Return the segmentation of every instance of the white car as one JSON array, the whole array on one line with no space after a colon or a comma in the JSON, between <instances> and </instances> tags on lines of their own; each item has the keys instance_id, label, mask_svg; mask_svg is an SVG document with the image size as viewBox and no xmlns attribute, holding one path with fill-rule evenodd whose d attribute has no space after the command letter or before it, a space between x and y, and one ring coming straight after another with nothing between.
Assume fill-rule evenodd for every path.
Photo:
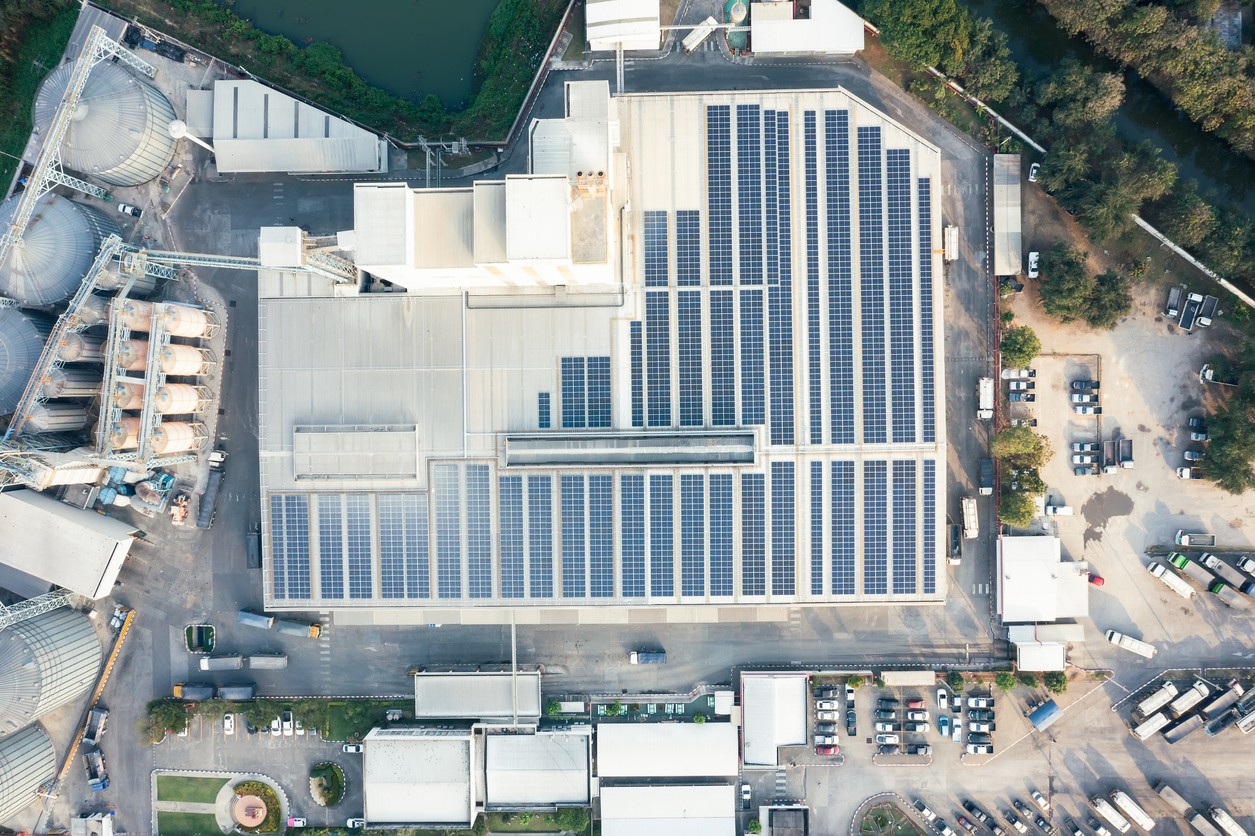
<instances>
[{"instance_id":1,"label":"white car","mask_svg":"<svg viewBox=\"0 0 1255 836\"><path fill-rule=\"evenodd\" d=\"M741 797L744 802L750 802L752 794L750 785L746 784L742 784L741 789Z\"/></svg>"},{"instance_id":2,"label":"white car","mask_svg":"<svg viewBox=\"0 0 1255 836\"><path fill-rule=\"evenodd\" d=\"M847 708L853 708L856 693L854 688L847 684L845 687L845 691L847 706Z\"/></svg>"},{"instance_id":3,"label":"white car","mask_svg":"<svg viewBox=\"0 0 1255 836\"><path fill-rule=\"evenodd\" d=\"M1074 454L1072 457L1072 464L1093 464L1095 461L1095 456L1088 454Z\"/></svg>"},{"instance_id":4,"label":"white car","mask_svg":"<svg viewBox=\"0 0 1255 836\"><path fill-rule=\"evenodd\" d=\"M967 702L969 708L994 708L994 699L990 697L970 697Z\"/></svg>"},{"instance_id":5,"label":"white car","mask_svg":"<svg viewBox=\"0 0 1255 836\"><path fill-rule=\"evenodd\" d=\"M294 732L294 725L293 716L290 711L285 711L282 716L282 736L293 736Z\"/></svg>"},{"instance_id":6,"label":"white car","mask_svg":"<svg viewBox=\"0 0 1255 836\"><path fill-rule=\"evenodd\" d=\"M1097 415L1102 413L1102 407L1086 404L1077 404L1073 406L1074 413L1082 415Z\"/></svg>"},{"instance_id":7,"label":"white car","mask_svg":"<svg viewBox=\"0 0 1255 836\"><path fill-rule=\"evenodd\" d=\"M930 723L924 722L905 723L905 730L909 732L926 734L931 731Z\"/></svg>"},{"instance_id":8,"label":"white car","mask_svg":"<svg viewBox=\"0 0 1255 836\"><path fill-rule=\"evenodd\" d=\"M120 213L128 215L132 217L138 218L142 216L142 210L135 206L124 203L119 203L117 209Z\"/></svg>"},{"instance_id":9,"label":"white car","mask_svg":"<svg viewBox=\"0 0 1255 836\"><path fill-rule=\"evenodd\" d=\"M299 719L295 721L295 734L299 736L304 736L306 732L300 720Z\"/></svg>"},{"instance_id":10,"label":"white car","mask_svg":"<svg viewBox=\"0 0 1255 836\"><path fill-rule=\"evenodd\" d=\"M223 729L224 735L233 735L235 731L235 718L234 714L225 714L223 720Z\"/></svg>"},{"instance_id":11,"label":"white car","mask_svg":"<svg viewBox=\"0 0 1255 836\"><path fill-rule=\"evenodd\" d=\"M938 710L945 710L947 706L947 692L945 688L939 687L936 693L936 703Z\"/></svg>"},{"instance_id":12,"label":"white car","mask_svg":"<svg viewBox=\"0 0 1255 836\"><path fill-rule=\"evenodd\" d=\"M1028 178L1029 182L1037 182L1041 167L1041 163L1033 162L1030 167Z\"/></svg>"},{"instance_id":13,"label":"white car","mask_svg":"<svg viewBox=\"0 0 1255 836\"><path fill-rule=\"evenodd\" d=\"M915 800L914 806L924 819L930 822L936 821L937 817L936 813L927 807L922 800Z\"/></svg>"},{"instance_id":14,"label":"white car","mask_svg":"<svg viewBox=\"0 0 1255 836\"><path fill-rule=\"evenodd\" d=\"M281 720L276 717L270 724L270 734L274 736L280 736L282 733Z\"/></svg>"},{"instance_id":15,"label":"white car","mask_svg":"<svg viewBox=\"0 0 1255 836\"><path fill-rule=\"evenodd\" d=\"M836 700L818 700L816 703L816 709L820 711L836 711L839 707Z\"/></svg>"},{"instance_id":16,"label":"white car","mask_svg":"<svg viewBox=\"0 0 1255 836\"><path fill-rule=\"evenodd\" d=\"M1255 561L1250 558L1242 557L1237 560L1237 567L1248 574L1255 575Z\"/></svg>"},{"instance_id":17,"label":"white car","mask_svg":"<svg viewBox=\"0 0 1255 836\"><path fill-rule=\"evenodd\" d=\"M1072 393L1070 397L1073 403L1092 403L1096 402L1096 397L1090 394L1078 393Z\"/></svg>"},{"instance_id":18,"label":"white car","mask_svg":"<svg viewBox=\"0 0 1255 836\"><path fill-rule=\"evenodd\" d=\"M879 734L875 736L875 743L879 745L890 745L897 744L901 741L897 734Z\"/></svg>"},{"instance_id":19,"label":"white car","mask_svg":"<svg viewBox=\"0 0 1255 836\"><path fill-rule=\"evenodd\" d=\"M816 715L818 722L836 722L838 719L838 713L835 711L817 711Z\"/></svg>"},{"instance_id":20,"label":"white car","mask_svg":"<svg viewBox=\"0 0 1255 836\"><path fill-rule=\"evenodd\" d=\"M1050 804L1039 791L1033 790L1031 794L1032 799L1043 812L1049 813L1051 808Z\"/></svg>"},{"instance_id":21,"label":"white car","mask_svg":"<svg viewBox=\"0 0 1255 836\"><path fill-rule=\"evenodd\" d=\"M966 748L967 752L971 754L993 754L993 747L989 744L969 744Z\"/></svg>"},{"instance_id":22,"label":"white car","mask_svg":"<svg viewBox=\"0 0 1255 836\"><path fill-rule=\"evenodd\" d=\"M973 732L986 733L990 733L994 731L994 727L993 724L986 722L969 722L969 730Z\"/></svg>"},{"instance_id":23,"label":"white car","mask_svg":"<svg viewBox=\"0 0 1255 836\"><path fill-rule=\"evenodd\" d=\"M365 827L367 821L363 818L351 818L347 820L346 826L351 829L360 829Z\"/></svg>"},{"instance_id":24,"label":"white car","mask_svg":"<svg viewBox=\"0 0 1255 836\"><path fill-rule=\"evenodd\" d=\"M341 750L345 753L358 754L362 753L363 749L362 744L350 743L344 743Z\"/></svg>"},{"instance_id":25,"label":"white car","mask_svg":"<svg viewBox=\"0 0 1255 836\"><path fill-rule=\"evenodd\" d=\"M1080 453L1089 452L1098 452L1099 448L1099 444L1095 442L1073 442L1071 446L1072 451Z\"/></svg>"},{"instance_id":26,"label":"white car","mask_svg":"<svg viewBox=\"0 0 1255 836\"><path fill-rule=\"evenodd\" d=\"M890 732L895 731L895 727L893 723L887 722L876 722L874 725L875 731L880 732Z\"/></svg>"},{"instance_id":27,"label":"white car","mask_svg":"<svg viewBox=\"0 0 1255 836\"><path fill-rule=\"evenodd\" d=\"M906 715L906 719L913 721L929 721L929 715L927 711L917 710L915 711L908 711Z\"/></svg>"},{"instance_id":28,"label":"white car","mask_svg":"<svg viewBox=\"0 0 1255 836\"><path fill-rule=\"evenodd\" d=\"M960 716L954 716L952 725L951 738L953 742L960 742L963 725L962 720Z\"/></svg>"},{"instance_id":29,"label":"white car","mask_svg":"<svg viewBox=\"0 0 1255 836\"><path fill-rule=\"evenodd\" d=\"M1038 278L1040 273L1039 266L1040 253L1035 251L1028 253L1028 270L1027 274L1029 278Z\"/></svg>"},{"instance_id":30,"label":"white car","mask_svg":"<svg viewBox=\"0 0 1255 836\"><path fill-rule=\"evenodd\" d=\"M300 817L289 817L287 824L288 827L297 828L303 828L307 826L307 822L306 818Z\"/></svg>"}]
</instances>

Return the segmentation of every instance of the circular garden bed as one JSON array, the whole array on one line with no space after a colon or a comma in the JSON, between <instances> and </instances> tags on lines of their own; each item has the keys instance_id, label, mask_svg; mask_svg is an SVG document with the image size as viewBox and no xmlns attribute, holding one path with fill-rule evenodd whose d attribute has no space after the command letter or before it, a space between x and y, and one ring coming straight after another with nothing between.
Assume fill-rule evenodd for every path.
<instances>
[{"instance_id":1,"label":"circular garden bed","mask_svg":"<svg viewBox=\"0 0 1255 836\"><path fill-rule=\"evenodd\" d=\"M265 806L265 815L259 824L252 826L240 825L239 829L245 832L254 833L278 833L281 829L281 807L280 802L274 790L268 785L259 781L244 781L234 786L233 791L237 798L250 796L255 797Z\"/></svg>"},{"instance_id":2,"label":"circular garden bed","mask_svg":"<svg viewBox=\"0 0 1255 836\"><path fill-rule=\"evenodd\" d=\"M310 771L310 793L314 801L324 807L334 806L342 801L345 793L345 776L343 770L336 764L329 762L323 762L312 767Z\"/></svg>"}]
</instances>

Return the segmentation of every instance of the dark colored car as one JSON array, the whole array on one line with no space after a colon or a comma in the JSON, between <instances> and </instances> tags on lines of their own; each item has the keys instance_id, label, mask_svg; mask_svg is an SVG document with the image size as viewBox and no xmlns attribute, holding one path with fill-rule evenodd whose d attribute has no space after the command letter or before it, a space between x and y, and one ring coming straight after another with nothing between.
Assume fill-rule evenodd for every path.
<instances>
[{"instance_id":1,"label":"dark colored car","mask_svg":"<svg viewBox=\"0 0 1255 836\"><path fill-rule=\"evenodd\" d=\"M846 714L846 726L847 734L852 737L857 734L857 715L855 709L849 709Z\"/></svg>"},{"instance_id":2,"label":"dark colored car","mask_svg":"<svg viewBox=\"0 0 1255 836\"><path fill-rule=\"evenodd\" d=\"M891 698L880 698L877 702L877 708L882 709L893 709L898 705L899 701Z\"/></svg>"},{"instance_id":3,"label":"dark colored car","mask_svg":"<svg viewBox=\"0 0 1255 836\"><path fill-rule=\"evenodd\" d=\"M1100 389L1100 382L1096 380L1077 380L1072 383L1072 389L1079 391L1090 391Z\"/></svg>"},{"instance_id":4,"label":"dark colored car","mask_svg":"<svg viewBox=\"0 0 1255 836\"><path fill-rule=\"evenodd\" d=\"M969 800L963 802L962 807L974 818L983 823L987 823L990 819L989 815L973 802Z\"/></svg>"},{"instance_id":5,"label":"dark colored car","mask_svg":"<svg viewBox=\"0 0 1255 836\"><path fill-rule=\"evenodd\" d=\"M896 755L901 754L901 746L894 744L886 744L879 746L878 753L884 755Z\"/></svg>"},{"instance_id":6,"label":"dark colored car","mask_svg":"<svg viewBox=\"0 0 1255 836\"><path fill-rule=\"evenodd\" d=\"M984 722L989 722L995 720L995 712L990 709L973 709L969 711L969 718L971 721Z\"/></svg>"},{"instance_id":7,"label":"dark colored car","mask_svg":"<svg viewBox=\"0 0 1255 836\"><path fill-rule=\"evenodd\" d=\"M874 711L874 718L878 720L893 720L896 716L896 711L882 709Z\"/></svg>"}]
</instances>

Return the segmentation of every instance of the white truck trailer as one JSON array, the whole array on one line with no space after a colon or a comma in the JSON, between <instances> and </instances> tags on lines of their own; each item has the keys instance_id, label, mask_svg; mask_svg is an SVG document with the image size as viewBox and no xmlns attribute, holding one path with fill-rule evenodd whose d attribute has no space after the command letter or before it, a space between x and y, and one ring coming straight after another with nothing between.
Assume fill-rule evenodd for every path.
<instances>
[{"instance_id":1,"label":"white truck trailer","mask_svg":"<svg viewBox=\"0 0 1255 836\"><path fill-rule=\"evenodd\" d=\"M1190 599L1195 595L1195 590L1182 578L1160 563L1152 561L1147 567L1149 572L1173 591L1184 598Z\"/></svg>"},{"instance_id":2,"label":"white truck trailer","mask_svg":"<svg viewBox=\"0 0 1255 836\"><path fill-rule=\"evenodd\" d=\"M708 17L700 24L692 29L692 30L682 41L681 46L684 53L689 54L696 50L717 28L717 20L713 17Z\"/></svg>"},{"instance_id":3,"label":"white truck trailer","mask_svg":"<svg viewBox=\"0 0 1255 836\"><path fill-rule=\"evenodd\" d=\"M970 540L979 538L979 525L976 501L973 497L968 496L964 496L961 501L963 521L963 530L964 538Z\"/></svg>"},{"instance_id":4,"label":"white truck trailer","mask_svg":"<svg viewBox=\"0 0 1255 836\"><path fill-rule=\"evenodd\" d=\"M1122 815L1105 799L1100 796L1095 796L1090 799L1091 804L1100 816L1112 826L1119 834L1127 833L1131 828L1129 821Z\"/></svg>"},{"instance_id":5,"label":"white truck trailer","mask_svg":"<svg viewBox=\"0 0 1255 836\"><path fill-rule=\"evenodd\" d=\"M1106 639L1113 644L1149 659L1155 655L1156 648L1149 643L1133 638L1114 630L1108 630L1105 635Z\"/></svg>"},{"instance_id":6,"label":"white truck trailer","mask_svg":"<svg viewBox=\"0 0 1255 836\"><path fill-rule=\"evenodd\" d=\"M981 377L978 383L978 406L977 417L982 420L989 420L993 418L994 412L994 404L995 390L994 379L987 377Z\"/></svg>"},{"instance_id":7,"label":"white truck trailer","mask_svg":"<svg viewBox=\"0 0 1255 836\"><path fill-rule=\"evenodd\" d=\"M1196 680L1191 687L1176 698L1169 706L1169 710L1173 717L1180 718L1204 700L1211 692L1210 686L1201 680Z\"/></svg>"},{"instance_id":8,"label":"white truck trailer","mask_svg":"<svg viewBox=\"0 0 1255 836\"><path fill-rule=\"evenodd\" d=\"M1247 832L1231 817L1229 813L1222 808L1214 805L1209 811L1210 816L1220 829L1230 836L1248 836Z\"/></svg>"},{"instance_id":9,"label":"white truck trailer","mask_svg":"<svg viewBox=\"0 0 1255 836\"><path fill-rule=\"evenodd\" d=\"M1136 706L1136 712L1143 717L1147 718L1167 705L1178 695L1179 691L1173 683L1168 682Z\"/></svg>"},{"instance_id":10,"label":"white truck trailer","mask_svg":"<svg viewBox=\"0 0 1255 836\"><path fill-rule=\"evenodd\" d=\"M1137 739L1144 742L1151 737L1160 731L1169 724L1170 720L1166 713L1160 712L1147 719L1132 729L1132 735Z\"/></svg>"},{"instance_id":11,"label":"white truck trailer","mask_svg":"<svg viewBox=\"0 0 1255 836\"><path fill-rule=\"evenodd\" d=\"M1155 821L1128 794L1120 790L1114 790L1109 794L1112 800L1125 816L1144 831L1149 832L1155 828Z\"/></svg>"}]
</instances>

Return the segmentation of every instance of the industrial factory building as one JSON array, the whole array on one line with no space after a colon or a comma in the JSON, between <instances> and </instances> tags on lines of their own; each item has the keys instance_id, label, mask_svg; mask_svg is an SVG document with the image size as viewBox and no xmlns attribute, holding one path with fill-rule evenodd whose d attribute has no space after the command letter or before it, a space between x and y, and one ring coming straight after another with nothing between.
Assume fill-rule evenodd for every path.
<instances>
[{"instance_id":1,"label":"industrial factory building","mask_svg":"<svg viewBox=\"0 0 1255 836\"><path fill-rule=\"evenodd\" d=\"M344 623L538 621L626 621L635 608L666 608L668 620L753 619L771 605L938 602L945 596L945 573L939 569L945 469L942 345L935 335L942 294L937 261L939 151L844 90L626 95L612 98L603 81L567 84L565 118L532 123L528 173L461 189L417 190L398 184L358 185L356 229L343 235L374 280L357 296L262 277L260 309L261 472L267 609L333 609Z\"/></svg>"}]
</instances>

